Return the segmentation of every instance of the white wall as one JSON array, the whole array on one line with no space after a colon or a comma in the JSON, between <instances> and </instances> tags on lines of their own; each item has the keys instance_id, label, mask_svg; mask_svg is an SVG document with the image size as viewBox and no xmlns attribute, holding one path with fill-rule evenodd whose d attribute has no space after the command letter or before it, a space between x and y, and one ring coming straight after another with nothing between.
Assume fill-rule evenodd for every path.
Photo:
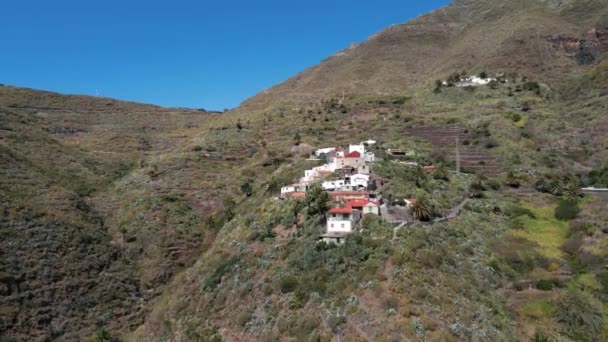
<instances>
[{"instance_id":1,"label":"white wall","mask_svg":"<svg viewBox=\"0 0 608 342\"><path fill-rule=\"evenodd\" d=\"M372 214L379 215L379 208L376 206L364 206L363 209L363 214Z\"/></svg>"},{"instance_id":2,"label":"white wall","mask_svg":"<svg viewBox=\"0 0 608 342\"><path fill-rule=\"evenodd\" d=\"M335 232L352 232L353 228L353 223L349 220L328 220L327 223L327 231L328 233Z\"/></svg>"},{"instance_id":3,"label":"white wall","mask_svg":"<svg viewBox=\"0 0 608 342\"><path fill-rule=\"evenodd\" d=\"M371 163L375 162L375 157L374 153L368 152L364 155L365 162L367 163Z\"/></svg>"},{"instance_id":4,"label":"white wall","mask_svg":"<svg viewBox=\"0 0 608 342\"><path fill-rule=\"evenodd\" d=\"M355 151L359 152L362 156L365 154L365 146L363 145L349 145L349 153L355 152Z\"/></svg>"}]
</instances>

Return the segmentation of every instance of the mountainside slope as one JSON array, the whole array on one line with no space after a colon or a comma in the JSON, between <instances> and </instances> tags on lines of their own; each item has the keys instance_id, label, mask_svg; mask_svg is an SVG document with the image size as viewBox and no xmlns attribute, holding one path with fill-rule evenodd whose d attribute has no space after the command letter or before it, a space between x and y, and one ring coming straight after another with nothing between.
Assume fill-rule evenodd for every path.
<instances>
[{"instance_id":1,"label":"mountainside slope","mask_svg":"<svg viewBox=\"0 0 608 342\"><path fill-rule=\"evenodd\" d=\"M147 305L159 292L161 287L173 274L164 268L171 262L166 256L173 247L183 247L183 254L177 255L182 265L191 262L198 254L198 246L190 247L182 242L183 238L168 234L153 234L148 232L162 223L151 223L132 232L126 223L121 227L113 221L114 210L131 208L134 198L124 196L127 189L132 192L137 185L113 187L114 183L142 167L151 156L157 156L178 146L192 136L210 116L194 111L168 109L101 98L70 96L13 87L0 87L0 311L0 336L5 334L17 340L40 340L49 339L84 340L101 328L113 331L130 330L143 322ZM157 207L168 221L192 212L182 197L171 201L158 201ZM123 246L125 238L146 242L140 249L148 253L129 255Z\"/></svg>"},{"instance_id":2,"label":"mountainside slope","mask_svg":"<svg viewBox=\"0 0 608 342\"><path fill-rule=\"evenodd\" d=\"M483 70L520 73L549 82L556 82L568 75L586 69L579 64L593 63L608 51L608 28L604 14L608 14L605 1L599 0L579 2L523 1L459 0L444 8L422 16L404 24L396 25L374 35L364 42L343 50L319 64L266 91L244 102L242 106L243 110L259 110L284 103L305 103L316 102L323 98L343 94L402 94L432 83L436 78L444 78L456 71L466 70L477 73Z\"/></svg>"},{"instance_id":3,"label":"mountainside slope","mask_svg":"<svg viewBox=\"0 0 608 342\"><path fill-rule=\"evenodd\" d=\"M462 0L406 24L394 26L255 97L233 112L218 115L89 97L63 95L0 86L0 336L20 340L111 338L140 341L299 340L525 340L538 339L605 340L608 336L605 308L608 296L606 199L579 196L578 187L608 183L608 79L606 54L606 1ZM367 217L342 247L317 243L324 226L324 212L312 200L277 201L281 187L294 182L317 161L305 160L313 147L343 146L369 139L377 140L375 173L385 181L378 193L389 203L424 197L438 218L455 211L461 214L446 222L416 222L398 229L379 218ZM503 81L477 87L433 87L434 79L443 79L465 68L471 73L508 74ZM405 164L413 161L422 165L446 166L446 174L418 172ZM407 158L391 157L388 148L409 151ZM560 209L569 217L557 219Z\"/></svg>"}]
</instances>

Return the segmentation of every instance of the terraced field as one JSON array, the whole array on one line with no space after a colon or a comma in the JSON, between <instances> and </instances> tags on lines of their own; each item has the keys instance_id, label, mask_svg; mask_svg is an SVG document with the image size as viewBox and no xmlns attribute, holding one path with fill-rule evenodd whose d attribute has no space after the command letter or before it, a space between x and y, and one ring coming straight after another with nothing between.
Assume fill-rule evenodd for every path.
<instances>
[{"instance_id":1,"label":"terraced field","mask_svg":"<svg viewBox=\"0 0 608 342\"><path fill-rule=\"evenodd\" d=\"M450 162L456 162L457 158L457 154L456 143L459 142L458 153L460 157L461 168L466 171L470 171L489 176L500 176L504 171L503 166L498 159L486 150L475 147L463 145L464 141L470 138L468 131L464 128L459 126L446 126L442 127L416 127L408 129L404 132L408 135L425 140L438 148L442 148L453 147L450 153L447 157Z\"/></svg>"}]
</instances>

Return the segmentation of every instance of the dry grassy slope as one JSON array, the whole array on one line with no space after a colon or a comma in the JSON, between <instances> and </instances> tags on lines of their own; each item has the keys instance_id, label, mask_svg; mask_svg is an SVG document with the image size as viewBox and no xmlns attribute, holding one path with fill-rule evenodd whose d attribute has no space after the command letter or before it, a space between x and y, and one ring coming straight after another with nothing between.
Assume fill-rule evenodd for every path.
<instances>
[{"instance_id":1,"label":"dry grassy slope","mask_svg":"<svg viewBox=\"0 0 608 342\"><path fill-rule=\"evenodd\" d=\"M259 110L274 106L282 102L313 102L326 97L342 94L401 93L432 83L435 79L445 77L450 73L465 69L471 72L486 70L509 72L517 72L548 81L555 81L584 69L578 66L571 53L567 53L548 39L557 34L567 34L578 36L593 28L606 28L605 15L608 11L606 1L562 2L544 1L527 1L461 0L441 9L415 19L407 23L393 26L374 35L364 42L344 50L313 67L272 88L244 102L241 110Z\"/></svg>"},{"instance_id":2,"label":"dry grassy slope","mask_svg":"<svg viewBox=\"0 0 608 342\"><path fill-rule=\"evenodd\" d=\"M20 340L49 339L85 340L98 330L124 331L142 322L147 304L171 278L176 270L194 260L200 251L202 216L218 205L212 202L196 210L190 196L198 196L205 202L205 187L200 185L186 194L180 187L192 188L192 182L199 181L198 175L206 175L200 166L186 168L176 152L184 144L191 148L193 138L197 137L210 117L197 111L170 109L100 98L73 96L9 87L0 87L0 278L0 334ZM124 249L122 237L132 240L133 250ZM181 182L169 181L179 172L185 177ZM151 164L159 164L154 172ZM126 228L124 237L120 228Z\"/></svg>"}]
</instances>

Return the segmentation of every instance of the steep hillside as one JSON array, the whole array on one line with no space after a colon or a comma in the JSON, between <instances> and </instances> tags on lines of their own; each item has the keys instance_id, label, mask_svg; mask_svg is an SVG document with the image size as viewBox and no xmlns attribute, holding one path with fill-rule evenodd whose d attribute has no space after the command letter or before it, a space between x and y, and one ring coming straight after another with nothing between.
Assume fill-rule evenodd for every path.
<instances>
[{"instance_id":1,"label":"steep hillside","mask_svg":"<svg viewBox=\"0 0 608 342\"><path fill-rule=\"evenodd\" d=\"M71 96L0 86L0 339L27 340L243 341L248 340L428 340L452 341L573 340L607 340L608 246L606 198L580 195L579 187L608 184L608 79L606 58L608 3L597 0L463 0L402 25L394 26L249 100L232 112L220 115L81 96ZM327 210L310 197L292 201L277 201L277 193L320 162L306 159L311 148L346 145L369 139L377 140L373 173L384 181L377 194L390 204L413 198L426 199L433 221L399 226L368 216L342 246L318 243ZM435 84L466 68L468 75L484 72L501 80L481 87L463 87ZM405 162L436 166L445 172L425 173ZM393 157L387 149L407 150L407 157Z\"/></svg>"},{"instance_id":2,"label":"steep hillside","mask_svg":"<svg viewBox=\"0 0 608 342\"><path fill-rule=\"evenodd\" d=\"M339 96L343 94L401 94L432 83L435 79L443 77L455 71L467 70L474 73L488 69L507 73L512 72L524 74L548 82L556 82L572 74L586 69L583 65L595 62L608 51L608 27L606 23L607 12L605 1L525 1L459 0L448 6L404 24L396 25L374 35L361 44L355 44L283 83L267 90L243 103L242 109L259 110L284 103L305 103L316 102L329 96Z\"/></svg>"},{"instance_id":3,"label":"steep hillside","mask_svg":"<svg viewBox=\"0 0 608 342\"><path fill-rule=\"evenodd\" d=\"M184 142L185 137L199 129L209 116L194 111L174 110L98 98L64 95L0 86L0 211L2 215L0 222L0 332L18 340L35 340L52 339L83 340L103 327L114 331L136 326L143 321L147 303L158 294L159 287L171 278L172 273L165 269L171 263L167 256L171 248L178 246L188 253L178 256L182 265L189 263L198 255L199 249L183 243L183 238L168 234L162 236L148 231L168 223L151 223L135 233L113 222L114 209L132 207L134 199L123 195L134 186L112 186L134 170L142 168L149 155L157 156ZM158 200L157 208L167 220L183 220L182 215L197 217L182 198L168 201ZM119 241L139 238L145 244L139 253L129 256ZM142 239L149 234L154 238ZM151 250L158 252L142 254Z\"/></svg>"}]
</instances>

